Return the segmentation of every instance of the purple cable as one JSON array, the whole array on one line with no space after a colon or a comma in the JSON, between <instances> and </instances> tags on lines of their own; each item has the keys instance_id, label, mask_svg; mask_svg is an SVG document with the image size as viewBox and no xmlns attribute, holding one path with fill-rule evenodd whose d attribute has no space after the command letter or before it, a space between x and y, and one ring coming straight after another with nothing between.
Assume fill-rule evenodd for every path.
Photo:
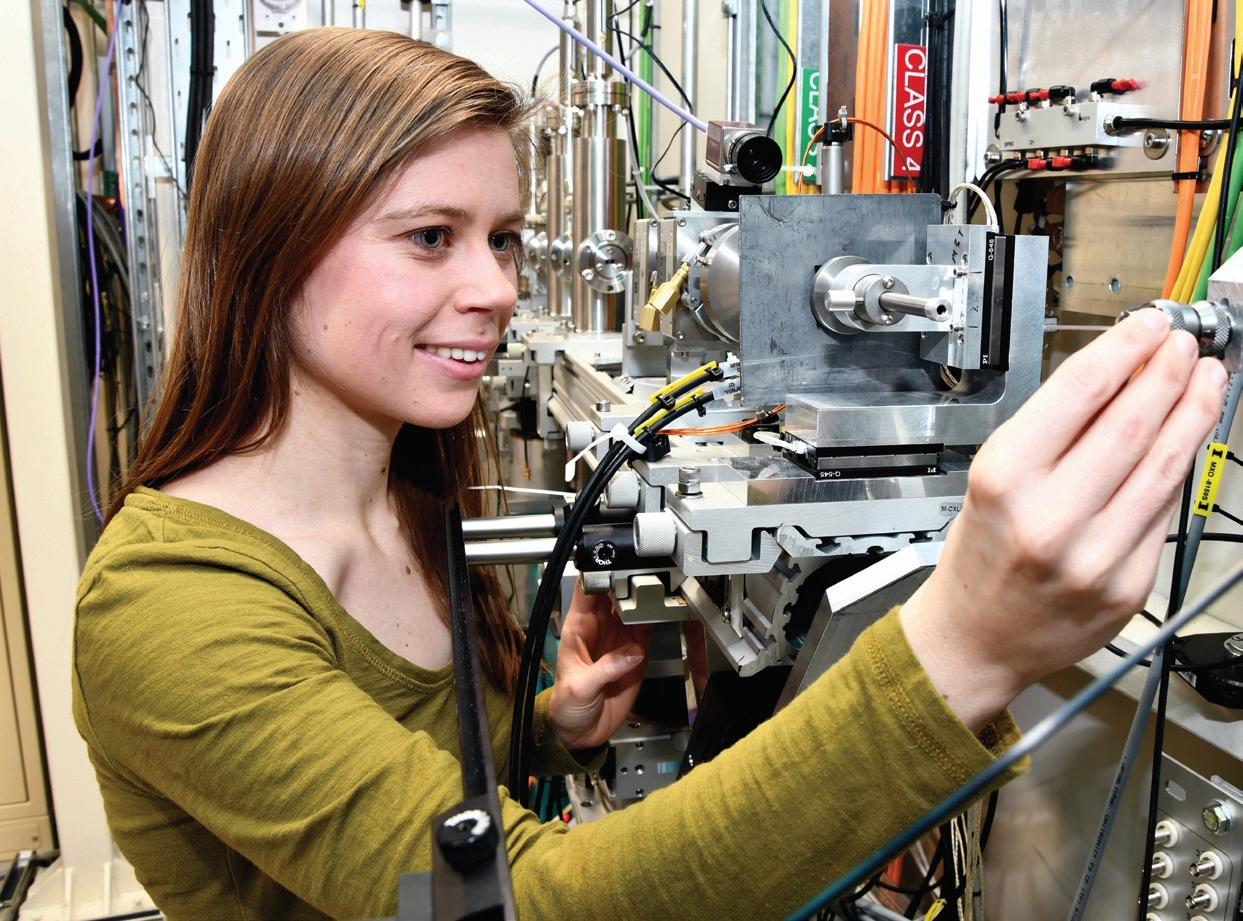
<instances>
[{"instance_id":1,"label":"purple cable","mask_svg":"<svg viewBox=\"0 0 1243 921\"><path fill-rule=\"evenodd\" d=\"M88 160L86 187L87 237L94 317L94 348L92 394L86 454L86 474L88 491L93 511L98 521L103 524L104 516L97 498L94 477L94 452L99 396L99 388L101 369L101 309L95 251L93 211L94 203L92 190L96 157L92 155ZM93 154L98 137L104 98L115 48L116 34L123 0L117 0L113 24L109 37L104 70L100 83L92 124L90 140L87 150Z\"/></svg>"},{"instance_id":2,"label":"purple cable","mask_svg":"<svg viewBox=\"0 0 1243 921\"><path fill-rule=\"evenodd\" d=\"M644 91L653 99L691 126L702 132L707 132L707 123L693 114L682 108L632 71L587 36L567 24L533 0L524 0L527 4L571 37L622 74L627 80Z\"/></svg>"}]
</instances>

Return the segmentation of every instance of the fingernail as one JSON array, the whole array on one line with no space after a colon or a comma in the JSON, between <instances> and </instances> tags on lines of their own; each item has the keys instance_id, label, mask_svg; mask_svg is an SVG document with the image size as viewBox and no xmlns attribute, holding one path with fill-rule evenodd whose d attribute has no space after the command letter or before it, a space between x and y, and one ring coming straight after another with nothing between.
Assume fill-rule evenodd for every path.
<instances>
[{"instance_id":1,"label":"fingernail","mask_svg":"<svg viewBox=\"0 0 1243 921\"><path fill-rule=\"evenodd\" d=\"M1228 375L1223 365L1217 361L1211 361L1209 368L1209 375L1211 380L1220 388L1224 389L1227 383Z\"/></svg>"},{"instance_id":2,"label":"fingernail","mask_svg":"<svg viewBox=\"0 0 1243 921\"><path fill-rule=\"evenodd\" d=\"M1160 310L1154 309L1144 309L1137 312L1142 316L1144 321L1151 329L1164 331L1169 329L1169 322L1166 316Z\"/></svg>"},{"instance_id":3,"label":"fingernail","mask_svg":"<svg viewBox=\"0 0 1243 921\"><path fill-rule=\"evenodd\" d=\"M1196 340L1189 332L1183 331L1179 331L1175 334L1178 347L1189 358L1193 359L1199 357L1199 344Z\"/></svg>"},{"instance_id":4,"label":"fingernail","mask_svg":"<svg viewBox=\"0 0 1243 921\"><path fill-rule=\"evenodd\" d=\"M645 657L642 653L628 653L625 657L627 662L632 665L636 664L643 661Z\"/></svg>"}]
</instances>

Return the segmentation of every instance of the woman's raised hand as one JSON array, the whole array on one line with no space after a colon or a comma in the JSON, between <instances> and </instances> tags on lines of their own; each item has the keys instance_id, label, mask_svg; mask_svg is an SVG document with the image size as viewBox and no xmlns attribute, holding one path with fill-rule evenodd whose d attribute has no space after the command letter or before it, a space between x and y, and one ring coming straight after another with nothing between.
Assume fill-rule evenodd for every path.
<instances>
[{"instance_id":1,"label":"woman's raised hand","mask_svg":"<svg viewBox=\"0 0 1243 921\"><path fill-rule=\"evenodd\" d=\"M628 626L622 623L613 608L611 595L585 595L580 581L576 586L570 608L563 621L557 660L557 672L550 705L552 726L568 750L574 751L592 748L605 743L624 721L638 693L644 672L647 649L652 630L650 626Z\"/></svg>"},{"instance_id":2,"label":"woman's raised hand","mask_svg":"<svg viewBox=\"0 0 1243 921\"><path fill-rule=\"evenodd\" d=\"M1066 360L1015 416L992 435L973 462L964 508L951 528L940 564L900 614L909 641L932 681L960 718L977 732L1025 688L1048 673L1078 661L1108 642L1145 603L1184 477L1220 412L1228 375L1216 359L1198 359L1198 346L1188 332L1172 332L1159 310L1141 310Z\"/></svg>"}]
</instances>

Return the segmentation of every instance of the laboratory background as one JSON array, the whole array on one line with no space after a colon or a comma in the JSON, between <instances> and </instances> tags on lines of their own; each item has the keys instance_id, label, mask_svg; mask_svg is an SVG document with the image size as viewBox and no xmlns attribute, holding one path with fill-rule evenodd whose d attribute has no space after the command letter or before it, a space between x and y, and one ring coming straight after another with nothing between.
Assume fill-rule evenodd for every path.
<instances>
[{"instance_id":1,"label":"laboratory background","mask_svg":"<svg viewBox=\"0 0 1243 921\"><path fill-rule=\"evenodd\" d=\"M624 622L656 625L642 695L599 774L542 779L530 803L550 822L592 822L670 784L776 712L843 655L863 629L910 596L932 569L962 503L973 454L1063 360L1134 309L1159 309L1237 372L1243 347L1243 224L1236 220L1243 170L1236 156L1243 95L1236 92L1243 4L1211 0L125 0L5 0L0 14L0 921L160 917L111 840L95 776L69 710L74 587L133 454L177 320L172 314L193 158L212 101L245 57L287 32L329 25L398 31L464 55L536 99L517 311L484 379L506 511L462 523L466 564L499 567L519 623L550 637L576 577L590 593L612 593ZM1229 428L1243 383L1234 375L1219 426L1198 455L1148 605L1107 649L1027 690L1010 708L1024 731L1041 726L1028 773L961 815L946 818L850 886L851 917L1029 921L1240 921L1243 910L1243 595L1231 588L1168 639L1161 624L1243 560L1243 462ZM657 432L649 407L680 411L692 399L698 408Z\"/></svg>"}]
</instances>

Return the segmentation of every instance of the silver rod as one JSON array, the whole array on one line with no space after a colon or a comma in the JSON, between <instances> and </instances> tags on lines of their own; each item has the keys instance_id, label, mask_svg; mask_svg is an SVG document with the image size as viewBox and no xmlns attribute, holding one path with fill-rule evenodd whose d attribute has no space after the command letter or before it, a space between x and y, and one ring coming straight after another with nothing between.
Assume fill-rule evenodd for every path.
<instances>
[{"instance_id":1,"label":"silver rod","mask_svg":"<svg viewBox=\"0 0 1243 921\"><path fill-rule=\"evenodd\" d=\"M725 71L726 75L726 121L738 121L740 107L738 98L741 75L736 65L737 57L737 43L739 31L737 0L725 0L722 5L722 12L726 19L727 30Z\"/></svg>"},{"instance_id":2,"label":"silver rod","mask_svg":"<svg viewBox=\"0 0 1243 921\"><path fill-rule=\"evenodd\" d=\"M469 565L498 565L524 563L536 563L545 561L550 557L557 539L549 537L528 539L470 542L466 543L466 557Z\"/></svg>"},{"instance_id":3,"label":"silver rod","mask_svg":"<svg viewBox=\"0 0 1243 921\"><path fill-rule=\"evenodd\" d=\"M556 528L556 518L552 513L515 516L464 519L462 523L463 536L468 540L539 537L552 536Z\"/></svg>"},{"instance_id":4,"label":"silver rod","mask_svg":"<svg viewBox=\"0 0 1243 921\"><path fill-rule=\"evenodd\" d=\"M568 107L570 103L570 86L574 76L574 70L576 46L568 32L560 32L559 53L558 100L561 106ZM562 15L562 20L572 28L576 27L575 6L573 0L569 0L565 4Z\"/></svg>"},{"instance_id":5,"label":"silver rod","mask_svg":"<svg viewBox=\"0 0 1243 921\"><path fill-rule=\"evenodd\" d=\"M681 84L689 107L693 110L696 106L697 93L696 88L698 13L698 0L683 0ZM681 159L680 182L682 192L687 196L691 196L695 165L695 144L696 138L694 132L684 131L681 140Z\"/></svg>"},{"instance_id":6,"label":"silver rod","mask_svg":"<svg viewBox=\"0 0 1243 921\"><path fill-rule=\"evenodd\" d=\"M830 194L841 194L844 190L844 149L842 143L832 143L821 147L821 152L825 160L821 165L820 178L824 191Z\"/></svg>"},{"instance_id":7,"label":"silver rod","mask_svg":"<svg viewBox=\"0 0 1243 921\"><path fill-rule=\"evenodd\" d=\"M907 294L891 293L881 293L878 299L880 307L885 311L925 318L936 321L944 319L948 313L948 302L942 298L926 298Z\"/></svg>"},{"instance_id":8,"label":"silver rod","mask_svg":"<svg viewBox=\"0 0 1243 921\"><path fill-rule=\"evenodd\" d=\"M587 12L585 32L590 39L611 55L613 54L612 33L608 26L609 0L587 0ZM607 61L597 55L589 55L586 64L587 76L606 78L610 77L612 73Z\"/></svg>"}]
</instances>

